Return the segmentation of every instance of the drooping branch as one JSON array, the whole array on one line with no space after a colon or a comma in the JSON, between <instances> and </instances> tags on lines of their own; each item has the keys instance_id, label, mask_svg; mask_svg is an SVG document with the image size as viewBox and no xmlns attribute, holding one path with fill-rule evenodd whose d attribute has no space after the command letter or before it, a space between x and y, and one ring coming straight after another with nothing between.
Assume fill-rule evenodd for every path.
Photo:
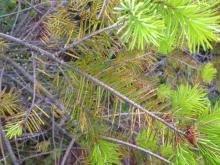
<instances>
[{"instance_id":1,"label":"drooping branch","mask_svg":"<svg viewBox=\"0 0 220 165\"><path fill-rule=\"evenodd\" d=\"M67 63L66 63L55 56L56 54L51 53L36 46L28 43L24 41L9 35L2 33L0 33L0 37L1 37L10 41L19 43L20 44L40 53L43 55L47 56L50 59L65 67L67 67L71 69L75 72L85 77L92 82L97 85L100 86L106 90L110 91L111 93L120 98L131 105L135 108L140 110L144 112L148 115L154 119L155 119L162 123L177 133L182 134L180 135L185 135L185 133L176 127L160 117L149 111L129 98L123 94L114 89L110 86L101 81L85 72L76 67L77 66L70 65Z\"/></svg>"}]
</instances>

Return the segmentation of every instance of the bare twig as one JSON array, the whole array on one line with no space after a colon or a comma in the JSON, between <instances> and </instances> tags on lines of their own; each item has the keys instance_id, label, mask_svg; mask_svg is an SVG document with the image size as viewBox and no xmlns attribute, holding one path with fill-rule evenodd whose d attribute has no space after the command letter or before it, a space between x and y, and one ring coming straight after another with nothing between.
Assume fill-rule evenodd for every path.
<instances>
[{"instance_id":1,"label":"bare twig","mask_svg":"<svg viewBox=\"0 0 220 165\"><path fill-rule=\"evenodd\" d=\"M43 15L39 21L35 23L35 24L24 38L25 39L31 35L32 33L32 31L33 33L35 29L41 24L44 19L51 11L51 9L47 9L49 10Z\"/></svg>"},{"instance_id":2,"label":"bare twig","mask_svg":"<svg viewBox=\"0 0 220 165\"><path fill-rule=\"evenodd\" d=\"M55 165L57 164L56 148L55 134L55 122L54 115L54 111L52 111L52 139L54 150L53 149L54 153L53 151L54 159L55 164L54 162Z\"/></svg>"},{"instance_id":3,"label":"bare twig","mask_svg":"<svg viewBox=\"0 0 220 165\"><path fill-rule=\"evenodd\" d=\"M59 68L64 77L68 83L70 88L71 88L72 92L74 92L74 89L69 78L67 76L65 72L62 68L62 67L59 66L58 68Z\"/></svg>"},{"instance_id":4,"label":"bare twig","mask_svg":"<svg viewBox=\"0 0 220 165\"><path fill-rule=\"evenodd\" d=\"M36 86L37 82L36 77L36 62L34 56L35 56L32 51L33 68L33 82L34 80L33 85L33 97L32 102L31 109L34 107L36 95Z\"/></svg>"},{"instance_id":5,"label":"bare twig","mask_svg":"<svg viewBox=\"0 0 220 165\"><path fill-rule=\"evenodd\" d=\"M62 160L61 165L65 165L65 163L69 154L71 149L75 142L75 139L72 139L64 155Z\"/></svg>"},{"instance_id":6,"label":"bare twig","mask_svg":"<svg viewBox=\"0 0 220 165\"><path fill-rule=\"evenodd\" d=\"M87 35L82 38L81 38L76 41L72 43L68 46L62 49L58 52L57 53L58 55L64 52L69 49L74 47L75 46L88 39L96 35L101 33L115 28L119 26L119 25L120 24L116 23L112 25L104 28L102 29L100 29L92 33Z\"/></svg>"},{"instance_id":7,"label":"bare twig","mask_svg":"<svg viewBox=\"0 0 220 165\"><path fill-rule=\"evenodd\" d=\"M19 165L19 161L17 159L12 149L12 147L8 139L7 139L3 130L2 123L0 119L0 134L5 144L10 157L14 165Z\"/></svg>"},{"instance_id":8,"label":"bare twig","mask_svg":"<svg viewBox=\"0 0 220 165\"><path fill-rule=\"evenodd\" d=\"M32 33L33 31L34 33L34 31L38 26L39 28L39 26L50 13L56 10L60 7L62 6L62 4L60 5L56 6L58 7L52 8L50 7L45 14L41 17L39 21L35 23L35 24L32 28L24 38L25 41Z\"/></svg>"},{"instance_id":9,"label":"bare twig","mask_svg":"<svg viewBox=\"0 0 220 165\"><path fill-rule=\"evenodd\" d=\"M103 3L103 4L98 16L98 19L100 19L100 18L104 12L107 5L109 1L110 0L104 0Z\"/></svg>"},{"instance_id":10,"label":"bare twig","mask_svg":"<svg viewBox=\"0 0 220 165\"><path fill-rule=\"evenodd\" d=\"M4 161L4 164L7 165L6 158L8 157L5 155L5 151L4 150L2 137L0 135L0 148L3 159L2 158L0 162L3 161Z\"/></svg>"},{"instance_id":11,"label":"bare twig","mask_svg":"<svg viewBox=\"0 0 220 165\"><path fill-rule=\"evenodd\" d=\"M0 16L0 19L6 17L10 16L15 15L18 13L20 13L28 11L39 6L41 6L45 4L48 4L48 2L43 2L41 3L36 5L32 7L26 8L22 10L15 12L10 13Z\"/></svg>"},{"instance_id":12,"label":"bare twig","mask_svg":"<svg viewBox=\"0 0 220 165\"><path fill-rule=\"evenodd\" d=\"M42 14L42 12L35 7L34 4L33 0L30 1L32 2L28 2L28 0L25 0L26 3L30 5L30 7L31 7L37 12Z\"/></svg>"},{"instance_id":13,"label":"bare twig","mask_svg":"<svg viewBox=\"0 0 220 165\"><path fill-rule=\"evenodd\" d=\"M1 71L0 78L0 93L2 89L2 80L4 72L4 66Z\"/></svg>"},{"instance_id":14,"label":"bare twig","mask_svg":"<svg viewBox=\"0 0 220 165\"><path fill-rule=\"evenodd\" d=\"M51 154L52 152L53 154L53 151L50 151L46 152L40 153L33 155L32 155L28 157L22 159L21 162L24 162L26 160L38 157ZM65 151L65 149L62 150Z\"/></svg>"},{"instance_id":15,"label":"bare twig","mask_svg":"<svg viewBox=\"0 0 220 165\"><path fill-rule=\"evenodd\" d=\"M146 149L130 143L117 139L110 137L100 136L100 138L101 138L108 141L113 142L127 146L131 147L132 148L136 149L148 154L161 160L168 164L170 163L170 161L161 156L158 155Z\"/></svg>"},{"instance_id":16,"label":"bare twig","mask_svg":"<svg viewBox=\"0 0 220 165\"><path fill-rule=\"evenodd\" d=\"M33 67L33 96L31 105L29 109L27 110L29 111L26 111L24 122L28 121L28 119L30 115L33 108L34 108L36 96L36 83L37 85L36 76L36 64L33 52L32 53Z\"/></svg>"},{"instance_id":17,"label":"bare twig","mask_svg":"<svg viewBox=\"0 0 220 165\"><path fill-rule=\"evenodd\" d=\"M16 25L20 14L21 8L21 2L22 1L18 0L18 9L14 23L12 27L11 33L10 34L12 35L14 31Z\"/></svg>"}]
</instances>

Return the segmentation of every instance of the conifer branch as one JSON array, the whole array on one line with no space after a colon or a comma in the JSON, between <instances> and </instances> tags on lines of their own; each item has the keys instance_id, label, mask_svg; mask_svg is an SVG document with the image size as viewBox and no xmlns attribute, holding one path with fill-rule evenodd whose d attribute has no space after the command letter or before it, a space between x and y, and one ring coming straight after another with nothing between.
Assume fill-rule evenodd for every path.
<instances>
[{"instance_id":1,"label":"conifer branch","mask_svg":"<svg viewBox=\"0 0 220 165\"><path fill-rule=\"evenodd\" d=\"M163 119L151 112L147 110L140 105L136 103L130 99L126 96L122 94L108 85L104 83L96 78L82 71L78 68L72 65L70 65L61 60L56 57L55 56L54 54L40 48L34 45L28 43L24 41L6 34L2 33L0 33L0 37L1 37L10 41L16 42L31 49L40 53L42 54L40 55L45 55L50 59L57 62L58 64L62 65L71 69L82 76L86 77L86 78L94 83L99 86L111 92L116 96L120 98L128 103L134 107L144 112L151 117L159 121L177 133L182 134L180 135L185 135L185 133ZM114 26L116 26L115 24Z\"/></svg>"},{"instance_id":2,"label":"conifer branch","mask_svg":"<svg viewBox=\"0 0 220 165\"><path fill-rule=\"evenodd\" d=\"M1 161L11 164L25 164L27 159L35 160L39 157L62 165L67 164L71 156L70 151L74 156L73 161L80 163L81 157L93 165L105 165L125 163L133 160L139 164L198 164L220 164L220 122L219 103L212 104L215 100L212 96L216 85L213 80L218 78L216 66L209 51L219 39L220 28L219 3L214 0L206 1L182 0L121 0L117 1L101 0L64 1L60 3L40 2L17 0L8 0L0 4L2 21L0 36L0 89L0 134ZM126 153L125 148L143 154L139 157L134 153L123 159ZM20 150L28 150L34 148L42 153L33 156L33 152L20 152ZM36 139L35 143L27 145L23 143L31 138ZM131 133L131 137L120 138L124 132ZM187 49L189 57L178 52ZM45 43L39 45L40 39ZM35 52L37 56L29 56ZM219 95L215 91L214 98ZM52 136L45 140L44 136ZM65 141L65 149L61 148ZM148 53L141 55L147 49ZM35 58L40 62L35 64ZM56 152L59 146L59 153ZM177 80L172 78L177 76ZM117 133L117 137L112 134ZM205 53L205 57L201 56Z\"/></svg>"}]
</instances>

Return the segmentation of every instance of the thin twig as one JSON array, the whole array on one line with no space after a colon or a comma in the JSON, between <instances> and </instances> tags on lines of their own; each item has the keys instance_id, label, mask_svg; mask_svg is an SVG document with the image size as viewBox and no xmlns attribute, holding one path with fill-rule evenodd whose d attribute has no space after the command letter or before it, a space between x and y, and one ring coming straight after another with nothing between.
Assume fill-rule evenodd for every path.
<instances>
[{"instance_id":1,"label":"thin twig","mask_svg":"<svg viewBox=\"0 0 220 165\"><path fill-rule=\"evenodd\" d=\"M103 4L98 16L98 19L100 19L105 10L106 7L109 1L110 0L104 0L103 3Z\"/></svg>"},{"instance_id":2,"label":"thin twig","mask_svg":"<svg viewBox=\"0 0 220 165\"><path fill-rule=\"evenodd\" d=\"M20 13L25 12L37 7L48 3L49 2L43 2L41 3L36 5L32 7L26 8L22 10L10 13L0 16L0 19L6 17L10 16L15 15L18 13Z\"/></svg>"},{"instance_id":3,"label":"thin twig","mask_svg":"<svg viewBox=\"0 0 220 165\"><path fill-rule=\"evenodd\" d=\"M43 21L50 13L60 7L60 4L58 7L54 8L49 8L45 14L41 17L39 21L35 23L35 24L32 28L24 38L24 40L32 34L33 31L34 33L34 31Z\"/></svg>"},{"instance_id":4,"label":"thin twig","mask_svg":"<svg viewBox=\"0 0 220 165\"><path fill-rule=\"evenodd\" d=\"M116 23L112 25L104 28L102 29L100 29L94 32L83 37L72 43L68 46L62 49L58 52L57 53L58 55L64 52L69 49L74 47L84 41L96 35L106 31L109 30L113 29L119 26L119 25L120 24Z\"/></svg>"},{"instance_id":5,"label":"thin twig","mask_svg":"<svg viewBox=\"0 0 220 165\"><path fill-rule=\"evenodd\" d=\"M58 67L66 80L68 82L70 89L71 87L72 92L74 92L74 89L71 83L71 81L67 76L65 73L65 71L61 68L63 67L58 66Z\"/></svg>"},{"instance_id":6,"label":"thin twig","mask_svg":"<svg viewBox=\"0 0 220 165\"><path fill-rule=\"evenodd\" d=\"M35 7L33 1L31 0L31 2L28 2L28 0L25 0L26 3L29 4L30 8L31 7L37 12L41 14L43 13Z\"/></svg>"},{"instance_id":7,"label":"thin twig","mask_svg":"<svg viewBox=\"0 0 220 165\"><path fill-rule=\"evenodd\" d=\"M0 160L0 162L3 161L4 161L4 164L7 165L6 158L8 157L6 157L3 145L3 141L1 135L0 137L0 146L1 152L3 159Z\"/></svg>"},{"instance_id":8,"label":"thin twig","mask_svg":"<svg viewBox=\"0 0 220 165\"><path fill-rule=\"evenodd\" d=\"M31 113L32 109L34 108L36 96L36 87L37 83L36 78L36 64L33 52L32 51L32 55L33 67L33 95L32 102L30 107L26 112L24 122L27 122Z\"/></svg>"},{"instance_id":9,"label":"thin twig","mask_svg":"<svg viewBox=\"0 0 220 165\"><path fill-rule=\"evenodd\" d=\"M12 27L11 33L10 34L12 35L14 31L16 25L20 14L21 8L21 2L22 1L18 0L18 9L14 23Z\"/></svg>"},{"instance_id":10,"label":"thin twig","mask_svg":"<svg viewBox=\"0 0 220 165\"><path fill-rule=\"evenodd\" d=\"M61 165L65 165L65 163L69 154L71 149L75 142L75 139L72 139L64 155L62 160Z\"/></svg>"},{"instance_id":11,"label":"thin twig","mask_svg":"<svg viewBox=\"0 0 220 165\"><path fill-rule=\"evenodd\" d=\"M49 10L41 17L39 21L35 23L35 24L24 38L24 40L32 34L32 31L33 33L35 29L41 24L44 19L51 11L51 9L47 9Z\"/></svg>"},{"instance_id":12,"label":"thin twig","mask_svg":"<svg viewBox=\"0 0 220 165\"><path fill-rule=\"evenodd\" d=\"M32 155L28 157L22 159L21 162L24 162L26 160L38 157L46 155L48 155L54 152L55 151L50 151L46 152L40 153L33 155ZM62 149L62 151L65 151L65 149Z\"/></svg>"},{"instance_id":13,"label":"thin twig","mask_svg":"<svg viewBox=\"0 0 220 165\"><path fill-rule=\"evenodd\" d=\"M63 148L64 135L62 134L61 140L59 140L60 144L59 142L59 147L58 156L59 154L58 161L59 163L61 160L62 151L60 149Z\"/></svg>"},{"instance_id":14,"label":"thin twig","mask_svg":"<svg viewBox=\"0 0 220 165\"><path fill-rule=\"evenodd\" d=\"M55 134L55 122L54 115L54 111L52 111L52 139L54 150L53 149L54 153L53 151L54 159L55 164L54 162L55 165L57 164L57 160L56 157L57 159L56 152L56 147Z\"/></svg>"},{"instance_id":15,"label":"thin twig","mask_svg":"<svg viewBox=\"0 0 220 165\"><path fill-rule=\"evenodd\" d=\"M0 119L0 134L5 144L10 157L14 165L19 165L19 161L17 159L12 149L12 147L8 139L7 139L3 130L2 123Z\"/></svg>"},{"instance_id":16,"label":"thin twig","mask_svg":"<svg viewBox=\"0 0 220 165\"><path fill-rule=\"evenodd\" d=\"M186 62L178 58L176 58L172 56L167 56L167 58L170 58L175 60L193 69L198 70L198 67L193 66Z\"/></svg>"},{"instance_id":17,"label":"thin twig","mask_svg":"<svg viewBox=\"0 0 220 165\"><path fill-rule=\"evenodd\" d=\"M110 137L100 136L100 138L101 138L108 141L113 142L120 144L125 145L130 147L141 151L148 154L161 160L167 163L168 165L170 162L170 161L161 156L158 155L146 149L130 143L117 139Z\"/></svg>"},{"instance_id":18,"label":"thin twig","mask_svg":"<svg viewBox=\"0 0 220 165\"><path fill-rule=\"evenodd\" d=\"M0 78L0 93L2 89L2 82L4 71L4 66L1 71Z\"/></svg>"}]
</instances>

